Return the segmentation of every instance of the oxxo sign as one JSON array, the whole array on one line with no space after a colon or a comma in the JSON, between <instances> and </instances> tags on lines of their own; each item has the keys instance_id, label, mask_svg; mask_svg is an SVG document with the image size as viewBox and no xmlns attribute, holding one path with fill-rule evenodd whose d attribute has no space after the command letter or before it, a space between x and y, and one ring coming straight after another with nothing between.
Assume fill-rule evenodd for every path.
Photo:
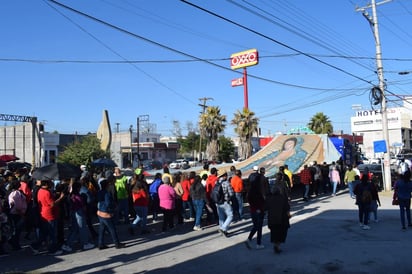
<instances>
[{"instance_id":1,"label":"oxxo sign","mask_svg":"<svg viewBox=\"0 0 412 274\"><path fill-rule=\"evenodd\" d=\"M251 49L249 50L237 53L231 55L231 69L235 70L236 69L254 65L258 64L258 53L257 49Z\"/></svg>"}]
</instances>

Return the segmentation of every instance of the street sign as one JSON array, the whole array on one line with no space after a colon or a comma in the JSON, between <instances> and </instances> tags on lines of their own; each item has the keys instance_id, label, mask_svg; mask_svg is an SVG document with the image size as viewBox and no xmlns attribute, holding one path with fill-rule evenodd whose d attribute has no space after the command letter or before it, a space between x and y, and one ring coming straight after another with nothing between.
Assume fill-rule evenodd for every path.
<instances>
[{"instance_id":1,"label":"street sign","mask_svg":"<svg viewBox=\"0 0 412 274\"><path fill-rule=\"evenodd\" d=\"M231 69L235 70L236 69L254 65L258 64L258 53L257 49L251 49L249 50L237 53L231 55Z\"/></svg>"},{"instance_id":2,"label":"street sign","mask_svg":"<svg viewBox=\"0 0 412 274\"><path fill-rule=\"evenodd\" d=\"M238 79L233 79L231 82L232 87L241 86L243 85L243 78L236 78Z\"/></svg>"}]
</instances>

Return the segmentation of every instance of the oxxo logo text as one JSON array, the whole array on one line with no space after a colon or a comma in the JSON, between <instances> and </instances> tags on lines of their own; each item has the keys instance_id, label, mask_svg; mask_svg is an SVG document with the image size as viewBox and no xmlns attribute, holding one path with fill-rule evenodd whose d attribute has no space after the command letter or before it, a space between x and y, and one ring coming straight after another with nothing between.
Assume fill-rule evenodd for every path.
<instances>
[{"instance_id":1,"label":"oxxo logo text","mask_svg":"<svg viewBox=\"0 0 412 274\"><path fill-rule=\"evenodd\" d=\"M231 55L231 68L234 69L250 66L255 65L258 63L258 53L256 49L253 49L238 53L236 53Z\"/></svg>"}]
</instances>

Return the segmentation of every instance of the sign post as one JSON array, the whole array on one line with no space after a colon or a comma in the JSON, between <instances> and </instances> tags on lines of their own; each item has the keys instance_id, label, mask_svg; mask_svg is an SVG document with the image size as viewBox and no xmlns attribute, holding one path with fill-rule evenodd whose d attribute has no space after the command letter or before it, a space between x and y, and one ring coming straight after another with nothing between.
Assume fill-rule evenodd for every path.
<instances>
[{"instance_id":1,"label":"sign post","mask_svg":"<svg viewBox=\"0 0 412 274\"><path fill-rule=\"evenodd\" d=\"M239 78L232 80L232 87L243 85L244 87L244 108L248 110L248 96L247 75L247 71L246 67L251 66L258 64L258 51L255 49L251 49L249 50L237 53L231 55L231 69L235 70L239 68L243 68L243 78Z\"/></svg>"}]
</instances>

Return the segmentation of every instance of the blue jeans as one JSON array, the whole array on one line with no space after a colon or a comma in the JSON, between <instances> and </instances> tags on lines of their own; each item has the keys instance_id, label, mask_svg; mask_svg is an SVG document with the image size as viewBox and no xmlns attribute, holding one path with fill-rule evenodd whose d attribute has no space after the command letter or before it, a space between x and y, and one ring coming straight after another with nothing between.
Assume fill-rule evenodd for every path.
<instances>
[{"instance_id":1,"label":"blue jeans","mask_svg":"<svg viewBox=\"0 0 412 274\"><path fill-rule=\"evenodd\" d=\"M119 239L117 233L115 225L114 220L113 218L103 218L99 216L98 217L100 223L99 230L98 245L99 247L104 245L104 235L105 229L107 229L112 237L113 243L117 244L119 243Z\"/></svg>"},{"instance_id":2,"label":"blue jeans","mask_svg":"<svg viewBox=\"0 0 412 274\"><path fill-rule=\"evenodd\" d=\"M348 182L349 193L351 198L355 196L354 191L353 193L354 189L354 185L353 182Z\"/></svg>"},{"instance_id":3,"label":"blue jeans","mask_svg":"<svg viewBox=\"0 0 412 274\"><path fill-rule=\"evenodd\" d=\"M119 222L120 216L123 215L124 217L124 223L127 224L129 223L129 201L126 197L126 199L119 199L118 202L118 208L116 216L116 222Z\"/></svg>"},{"instance_id":4,"label":"blue jeans","mask_svg":"<svg viewBox=\"0 0 412 274\"><path fill-rule=\"evenodd\" d=\"M235 197L237 201L238 205L238 209L239 219L242 219L243 217L243 193L241 192L237 192L236 194L235 192Z\"/></svg>"},{"instance_id":5,"label":"blue jeans","mask_svg":"<svg viewBox=\"0 0 412 274\"><path fill-rule=\"evenodd\" d=\"M410 208L411 200L409 199L399 199L400 216L401 220L402 227L406 227L405 218L405 214L409 225L411 224L411 213Z\"/></svg>"},{"instance_id":6,"label":"blue jeans","mask_svg":"<svg viewBox=\"0 0 412 274\"><path fill-rule=\"evenodd\" d=\"M251 213L252 223L253 221L253 226L249 234L248 239L248 240L252 240L253 237L256 232L257 232L257 244L260 245L261 245L262 234L262 230L264 217L264 212L262 211L258 212L255 212Z\"/></svg>"},{"instance_id":7,"label":"blue jeans","mask_svg":"<svg viewBox=\"0 0 412 274\"><path fill-rule=\"evenodd\" d=\"M232 207L229 203L225 201L223 204L216 204L219 220L219 228L224 231L226 232L228 230L229 226L232 221L233 217L233 211Z\"/></svg>"},{"instance_id":8,"label":"blue jeans","mask_svg":"<svg viewBox=\"0 0 412 274\"><path fill-rule=\"evenodd\" d=\"M182 201L182 214L183 218L187 219L189 218L193 218L195 214L194 211L194 207L191 199L190 199L186 201ZM189 216L188 218L187 213L186 209L189 208Z\"/></svg>"},{"instance_id":9,"label":"blue jeans","mask_svg":"<svg viewBox=\"0 0 412 274\"><path fill-rule=\"evenodd\" d=\"M85 213L81 210L77 210L79 211L71 212L71 224L69 234L66 243L67 245L71 246L75 240L79 237L81 245L82 244L83 245L87 243L89 238L87 225L86 222L86 218Z\"/></svg>"},{"instance_id":10,"label":"blue jeans","mask_svg":"<svg viewBox=\"0 0 412 274\"><path fill-rule=\"evenodd\" d=\"M141 226L142 230L146 230L147 221L148 207L146 206L134 206L134 210L136 211L136 217L132 223L132 226L133 228L137 226L140 221L140 228Z\"/></svg>"},{"instance_id":11,"label":"blue jeans","mask_svg":"<svg viewBox=\"0 0 412 274\"><path fill-rule=\"evenodd\" d=\"M57 220L53 220L49 221L42 219L40 220L39 229L39 238L33 245L33 247L37 249L41 246L42 242L47 241L47 238L49 238L49 242L48 249L49 252L53 252L57 251L58 248L57 243Z\"/></svg>"},{"instance_id":12,"label":"blue jeans","mask_svg":"<svg viewBox=\"0 0 412 274\"><path fill-rule=\"evenodd\" d=\"M195 226L200 226L201 224L201 220L203 212L203 208L205 203L204 200L193 200L193 204L195 209Z\"/></svg>"},{"instance_id":13,"label":"blue jeans","mask_svg":"<svg viewBox=\"0 0 412 274\"><path fill-rule=\"evenodd\" d=\"M332 192L334 194L336 194L337 184L339 184L335 181L333 181L332 184L333 189Z\"/></svg>"},{"instance_id":14,"label":"blue jeans","mask_svg":"<svg viewBox=\"0 0 412 274\"><path fill-rule=\"evenodd\" d=\"M307 199L309 198L310 184L305 184L304 187L304 198Z\"/></svg>"}]
</instances>

